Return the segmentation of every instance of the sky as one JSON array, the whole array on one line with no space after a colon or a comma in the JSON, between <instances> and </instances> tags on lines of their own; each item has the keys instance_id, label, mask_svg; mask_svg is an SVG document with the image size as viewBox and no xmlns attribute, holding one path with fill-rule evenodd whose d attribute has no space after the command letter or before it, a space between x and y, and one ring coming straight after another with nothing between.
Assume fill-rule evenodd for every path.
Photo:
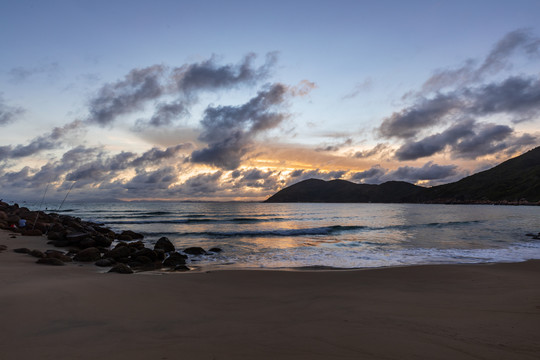
<instances>
[{"instance_id":1,"label":"sky","mask_svg":"<svg viewBox=\"0 0 540 360\"><path fill-rule=\"evenodd\" d=\"M454 182L540 145L540 2L536 0L376 1L139 1L53 1L0 0L0 198L16 200L63 199L68 193L71 200L173 200L260 201L287 186L308 178L342 179L371 185L396 179L426 186Z\"/></svg>"}]
</instances>

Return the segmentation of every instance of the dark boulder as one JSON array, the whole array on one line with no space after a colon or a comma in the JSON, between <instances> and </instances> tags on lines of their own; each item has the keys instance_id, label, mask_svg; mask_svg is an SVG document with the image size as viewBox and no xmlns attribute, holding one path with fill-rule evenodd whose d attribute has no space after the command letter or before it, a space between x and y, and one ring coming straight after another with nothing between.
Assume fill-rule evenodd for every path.
<instances>
[{"instance_id":1,"label":"dark boulder","mask_svg":"<svg viewBox=\"0 0 540 360\"><path fill-rule=\"evenodd\" d=\"M68 241L57 240L48 242L49 243L56 247L66 247L70 246L70 243Z\"/></svg>"},{"instance_id":2,"label":"dark boulder","mask_svg":"<svg viewBox=\"0 0 540 360\"><path fill-rule=\"evenodd\" d=\"M166 237L161 237L156 243L154 247L154 250L160 249L164 251L165 252L173 252L176 250L174 246L170 240Z\"/></svg>"},{"instance_id":3,"label":"dark boulder","mask_svg":"<svg viewBox=\"0 0 540 360\"><path fill-rule=\"evenodd\" d=\"M101 267L107 267L112 266L116 264L116 262L114 259L108 258L104 258L106 259L101 259L95 262L95 265Z\"/></svg>"},{"instance_id":4,"label":"dark boulder","mask_svg":"<svg viewBox=\"0 0 540 360\"><path fill-rule=\"evenodd\" d=\"M190 268L184 265L177 265L176 267L175 265L174 271L184 272L185 271L190 271Z\"/></svg>"},{"instance_id":5,"label":"dark boulder","mask_svg":"<svg viewBox=\"0 0 540 360\"><path fill-rule=\"evenodd\" d=\"M133 271L128 265L119 263L121 264L119 264L116 265L107 272L111 273L130 274L134 273L133 272Z\"/></svg>"},{"instance_id":6,"label":"dark boulder","mask_svg":"<svg viewBox=\"0 0 540 360\"><path fill-rule=\"evenodd\" d=\"M45 256L46 255L42 252L38 250L33 250L29 252L29 256L30 255L37 258L44 258Z\"/></svg>"},{"instance_id":7,"label":"dark boulder","mask_svg":"<svg viewBox=\"0 0 540 360\"><path fill-rule=\"evenodd\" d=\"M101 255L99 249L98 249L94 247L90 247L80 251L75 255L74 260L84 262L94 262L100 259Z\"/></svg>"},{"instance_id":8,"label":"dark boulder","mask_svg":"<svg viewBox=\"0 0 540 360\"><path fill-rule=\"evenodd\" d=\"M133 251L133 249L137 250L141 250L145 248L145 244L141 241L140 240L138 241L129 243L127 246Z\"/></svg>"},{"instance_id":9,"label":"dark boulder","mask_svg":"<svg viewBox=\"0 0 540 360\"><path fill-rule=\"evenodd\" d=\"M141 256L149 258L152 262L158 260L158 256L156 252L152 250L147 248L143 248L143 249L138 250L130 256L132 256L132 258L136 258Z\"/></svg>"},{"instance_id":10,"label":"dark boulder","mask_svg":"<svg viewBox=\"0 0 540 360\"><path fill-rule=\"evenodd\" d=\"M31 252L31 250L27 248L17 248L13 250L16 254L17 253L27 254Z\"/></svg>"},{"instance_id":11,"label":"dark boulder","mask_svg":"<svg viewBox=\"0 0 540 360\"><path fill-rule=\"evenodd\" d=\"M66 241L67 241L73 244L78 244L83 240L84 240L90 237L91 235L90 233L82 232L71 232L73 233L68 233L65 237Z\"/></svg>"},{"instance_id":12,"label":"dark boulder","mask_svg":"<svg viewBox=\"0 0 540 360\"><path fill-rule=\"evenodd\" d=\"M53 231L49 231L47 235L47 239L50 240L55 240L55 241L59 240L64 241L66 240L65 233L61 232Z\"/></svg>"},{"instance_id":13,"label":"dark boulder","mask_svg":"<svg viewBox=\"0 0 540 360\"><path fill-rule=\"evenodd\" d=\"M123 235L118 235L117 239L121 241L129 242L134 240L128 235L127 235L121 234Z\"/></svg>"},{"instance_id":14,"label":"dark boulder","mask_svg":"<svg viewBox=\"0 0 540 360\"><path fill-rule=\"evenodd\" d=\"M45 253L45 254L47 258L54 258L59 260L63 262L72 262L72 261L71 257L67 255L60 251L54 250L47 250Z\"/></svg>"},{"instance_id":15,"label":"dark boulder","mask_svg":"<svg viewBox=\"0 0 540 360\"><path fill-rule=\"evenodd\" d=\"M112 240L108 237L101 234L97 234L97 232L93 237L93 238L95 242L98 246L108 247L112 244Z\"/></svg>"},{"instance_id":16,"label":"dark boulder","mask_svg":"<svg viewBox=\"0 0 540 360\"><path fill-rule=\"evenodd\" d=\"M125 246L119 246L121 247L116 247L105 254L105 258L106 257L112 258L118 261L118 259L123 258L128 258L131 254L129 247Z\"/></svg>"},{"instance_id":17,"label":"dark boulder","mask_svg":"<svg viewBox=\"0 0 540 360\"><path fill-rule=\"evenodd\" d=\"M221 253L223 250L222 249L217 247L212 247L214 248L209 249L209 252L216 253Z\"/></svg>"},{"instance_id":18,"label":"dark boulder","mask_svg":"<svg viewBox=\"0 0 540 360\"><path fill-rule=\"evenodd\" d=\"M40 236L42 235L42 231L38 229L29 229L27 230L23 230L21 234L24 236Z\"/></svg>"},{"instance_id":19,"label":"dark boulder","mask_svg":"<svg viewBox=\"0 0 540 360\"><path fill-rule=\"evenodd\" d=\"M203 248L199 247L190 247L186 249L185 248L183 252L190 255L206 255L207 253Z\"/></svg>"},{"instance_id":20,"label":"dark boulder","mask_svg":"<svg viewBox=\"0 0 540 360\"><path fill-rule=\"evenodd\" d=\"M179 265L185 265L187 256L178 253L176 252L172 252L174 253L170 253L169 257L165 259L162 263L164 267L175 267Z\"/></svg>"},{"instance_id":21,"label":"dark boulder","mask_svg":"<svg viewBox=\"0 0 540 360\"><path fill-rule=\"evenodd\" d=\"M89 237L84 239L79 242L79 247L83 249L86 248L92 247L96 247L97 245L96 241L92 238Z\"/></svg>"},{"instance_id":22,"label":"dark boulder","mask_svg":"<svg viewBox=\"0 0 540 360\"><path fill-rule=\"evenodd\" d=\"M59 259L55 258L50 258L41 258L35 263L39 264L52 265L56 266L60 266L65 265L63 261Z\"/></svg>"},{"instance_id":23,"label":"dark boulder","mask_svg":"<svg viewBox=\"0 0 540 360\"><path fill-rule=\"evenodd\" d=\"M134 232L130 230L125 230L127 231L123 231L119 236L119 238L122 236L128 236L132 239L135 240L139 239L143 239L144 237L145 236L139 233Z\"/></svg>"}]
</instances>

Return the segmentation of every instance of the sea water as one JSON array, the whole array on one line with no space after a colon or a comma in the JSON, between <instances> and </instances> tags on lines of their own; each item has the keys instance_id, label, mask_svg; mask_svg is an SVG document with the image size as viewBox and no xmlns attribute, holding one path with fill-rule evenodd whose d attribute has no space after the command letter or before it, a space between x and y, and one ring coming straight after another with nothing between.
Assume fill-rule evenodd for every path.
<instances>
[{"instance_id":1,"label":"sea water","mask_svg":"<svg viewBox=\"0 0 540 360\"><path fill-rule=\"evenodd\" d=\"M228 203L144 202L113 202L109 203L65 203L59 212L103 224L115 231L132 230L143 234L145 242L151 247L162 236L168 237L179 250L194 246L206 248L218 247L224 250L217 255L189 257L188 266L203 268L260 268L271 269L309 267L361 268L428 264L514 262L540 258L540 241L526 234L540 232L540 207L532 206L447 205L425 204L349 204L293 203L281 204L232 202Z\"/></svg>"}]
</instances>

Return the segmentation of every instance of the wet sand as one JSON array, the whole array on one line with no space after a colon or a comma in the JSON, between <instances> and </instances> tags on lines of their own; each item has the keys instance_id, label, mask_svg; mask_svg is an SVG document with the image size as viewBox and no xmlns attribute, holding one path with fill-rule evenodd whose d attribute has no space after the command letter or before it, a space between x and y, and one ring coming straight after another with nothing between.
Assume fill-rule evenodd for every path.
<instances>
[{"instance_id":1,"label":"wet sand","mask_svg":"<svg viewBox=\"0 0 540 360\"><path fill-rule=\"evenodd\" d=\"M90 265L71 264L58 267L34 264L36 260L28 255L13 253L13 248L47 249L43 238L17 236L14 240L7 231L0 231L0 245L7 245L8 249L0 253L0 359L365 359L538 359L540 355L540 260L511 264L418 266L370 270L338 271L222 271L164 274L144 273L129 275L103 273L103 269Z\"/></svg>"}]
</instances>

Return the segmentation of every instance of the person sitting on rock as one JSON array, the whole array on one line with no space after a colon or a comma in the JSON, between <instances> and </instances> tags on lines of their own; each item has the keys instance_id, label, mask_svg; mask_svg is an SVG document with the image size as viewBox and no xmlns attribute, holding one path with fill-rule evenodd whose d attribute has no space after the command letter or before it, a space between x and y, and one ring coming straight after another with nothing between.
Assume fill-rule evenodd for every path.
<instances>
[{"instance_id":1,"label":"person sitting on rock","mask_svg":"<svg viewBox=\"0 0 540 360\"><path fill-rule=\"evenodd\" d=\"M22 229L26 228L26 219L21 218L18 223L18 227Z\"/></svg>"}]
</instances>

